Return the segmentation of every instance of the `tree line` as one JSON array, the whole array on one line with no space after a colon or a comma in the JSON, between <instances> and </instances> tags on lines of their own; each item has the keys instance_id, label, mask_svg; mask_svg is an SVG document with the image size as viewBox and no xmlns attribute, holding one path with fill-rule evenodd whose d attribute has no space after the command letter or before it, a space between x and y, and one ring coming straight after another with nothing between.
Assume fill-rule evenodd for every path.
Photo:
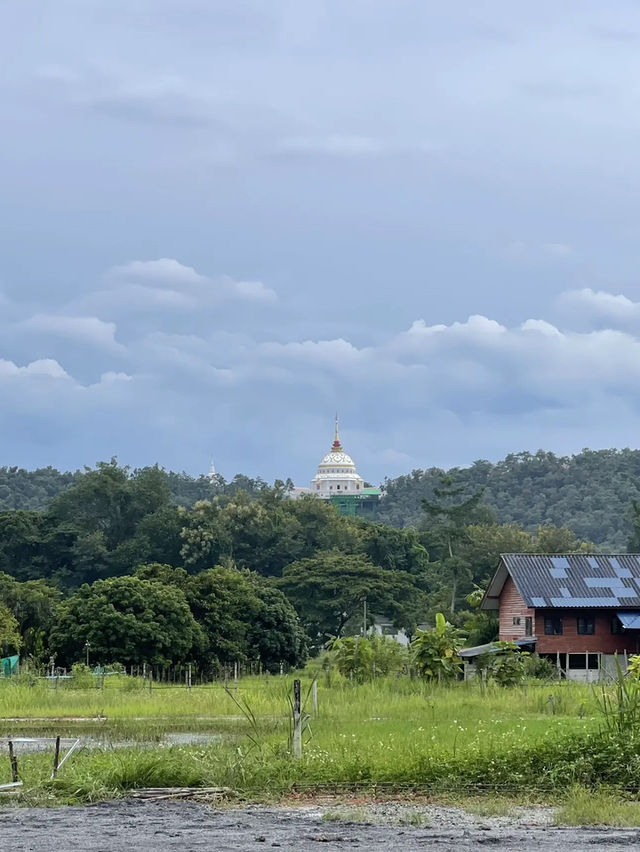
<instances>
[{"instance_id":1,"label":"tree line","mask_svg":"<svg viewBox=\"0 0 640 852\"><path fill-rule=\"evenodd\" d=\"M384 483L385 498L380 502L376 518L381 523L399 528L420 526L422 518L422 499L432 499L442 477L451 476L471 491L483 490L483 503L493 511L494 520L501 524L518 524L532 533L540 526L567 526L581 538L592 541L600 548L620 550L626 546L632 527L630 508L634 500L640 500L640 450L624 449L586 450L571 456L559 456L546 451L514 453L495 463L480 459L468 467L445 470L440 468L418 469ZM0 510L45 510L52 500L81 479L88 471L60 472L51 467L30 471L15 467L2 467L0 471ZM185 473L166 472L164 476L171 503L190 508L197 502L219 496L232 496L241 491L256 497L272 488L262 479L238 474L227 482L223 477L191 476ZM276 482L273 487L287 490L292 484L290 480Z\"/></svg>"},{"instance_id":2,"label":"tree line","mask_svg":"<svg viewBox=\"0 0 640 852\"><path fill-rule=\"evenodd\" d=\"M281 662L294 666L335 638L357 634L362 627L365 600L369 626L382 615L411 636L441 611L474 642L491 640L496 632L495 619L475 607L502 551L563 552L594 548L567 528L548 525L531 531L518 524L498 524L483 492L454 477L443 476L422 503L415 527L397 528L375 521L340 516L332 504L310 496L289 500L287 484L223 490L189 507L174 502L170 476L156 466L132 471L111 460L81 474L42 510L13 509L0 512L0 652L17 649L41 664L53 654L61 666L83 659L83 649L88 641L94 661L164 665L194 661L202 671L216 671L227 662L260 660L266 668L277 669Z\"/></svg>"}]
</instances>

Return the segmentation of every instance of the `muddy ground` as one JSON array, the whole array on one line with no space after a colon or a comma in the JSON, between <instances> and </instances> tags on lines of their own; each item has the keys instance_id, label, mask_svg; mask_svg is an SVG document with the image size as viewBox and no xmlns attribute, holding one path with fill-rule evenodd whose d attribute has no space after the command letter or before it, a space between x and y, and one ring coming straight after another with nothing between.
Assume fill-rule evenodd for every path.
<instances>
[{"instance_id":1,"label":"muddy ground","mask_svg":"<svg viewBox=\"0 0 640 852\"><path fill-rule=\"evenodd\" d=\"M3 807L0 811L0 849L4 852L135 852L228 852L277 848L284 850L321 850L325 852L343 852L348 849L379 850L458 850L492 848L505 852L519 852L526 850L570 851L640 849L640 831L624 829L567 829L551 827L552 811L540 808L521 809L510 817L490 818L475 817L458 808L385 803L353 809L327 806L261 807L223 808L187 802L166 802L122 801L92 806L48 809ZM352 819L375 821L357 822Z\"/></svg>"}]
</instances>

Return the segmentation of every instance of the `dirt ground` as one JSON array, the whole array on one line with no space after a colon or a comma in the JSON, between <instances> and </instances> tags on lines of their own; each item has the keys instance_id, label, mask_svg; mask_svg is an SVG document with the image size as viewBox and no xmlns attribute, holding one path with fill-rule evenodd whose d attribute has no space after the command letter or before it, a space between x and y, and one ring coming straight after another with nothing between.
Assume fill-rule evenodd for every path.
<instances>
[{"instance_id":1,"label":"dirt ground","mask_svg":"<svg viewBox=\"0 0 640 852\"><path fill-rule=\"evenodd\" d=\"M271 848L286 850L322 850L328 852L350 849L377 850L462 850L489 847L505 852L520 852L524 849L570 852L587 849L602 850L640 849L640 831L620 829L566 829L550 827L548 809L522 809L513 817L489 818L474 817L457 808L386 803L355 810L313 805L290 807L262 807L222 808L187 802L166 802L122 801L92 806L49 809L23 808L0 808L0 849L4 852L135 852L215 852L241 852ZM375 822L350 821L356 818Z\"/></svg>"}]
</instances>

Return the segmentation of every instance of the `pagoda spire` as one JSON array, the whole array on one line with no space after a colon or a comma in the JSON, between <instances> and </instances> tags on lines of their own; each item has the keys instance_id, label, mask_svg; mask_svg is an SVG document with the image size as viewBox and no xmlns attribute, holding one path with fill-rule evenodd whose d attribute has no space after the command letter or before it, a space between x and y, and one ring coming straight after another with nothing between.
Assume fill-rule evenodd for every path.
<instances>
[{"instance_id":1,"label":"pagoda spire","mask_svg":"<svg viewBox=\"0 0 640 852\"><path fill-rule=\"evenodd\" d=\"M342 446L340 441L339 430L339 426L338 415L336 411L335 422L335 427L334 440L332 448L332 452L342 452Z\"/></svg>"}]
</instances>

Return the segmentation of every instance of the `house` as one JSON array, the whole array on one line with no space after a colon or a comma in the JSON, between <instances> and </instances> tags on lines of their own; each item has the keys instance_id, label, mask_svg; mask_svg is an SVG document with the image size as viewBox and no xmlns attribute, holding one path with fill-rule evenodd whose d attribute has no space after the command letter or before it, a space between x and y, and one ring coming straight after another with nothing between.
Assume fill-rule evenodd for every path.
<instances>
[{"instance_id":1,"label":"house","mask_svg":"<svg viewBox=\"0 0 640 852\"><path fill-rule=\"evenodd\" d=\"M499 640L513 641L551 660L567 679L590 682L615 673L617 657L624 669L629 655L640 653L640 554L592 554L540 555L523 553L503 554L481 604L483 610L499 611Z\"/></svg>"},{"instance_id":2,"label":"house","mask_svg":"<svg viewBox=\"0 0 640 852\"><path fill-rule=\"evenodd\" d=\"M367 634L371 636L387 637L392 639L404 647L409 647L413 636L406 632L405 629L396 627L393 622L393 618L379 614L372 614L371 618L373 623L367 628ZM428 624L421 624L417 626L417 630L428 630Z\"/></svg>"}]
</instances>

